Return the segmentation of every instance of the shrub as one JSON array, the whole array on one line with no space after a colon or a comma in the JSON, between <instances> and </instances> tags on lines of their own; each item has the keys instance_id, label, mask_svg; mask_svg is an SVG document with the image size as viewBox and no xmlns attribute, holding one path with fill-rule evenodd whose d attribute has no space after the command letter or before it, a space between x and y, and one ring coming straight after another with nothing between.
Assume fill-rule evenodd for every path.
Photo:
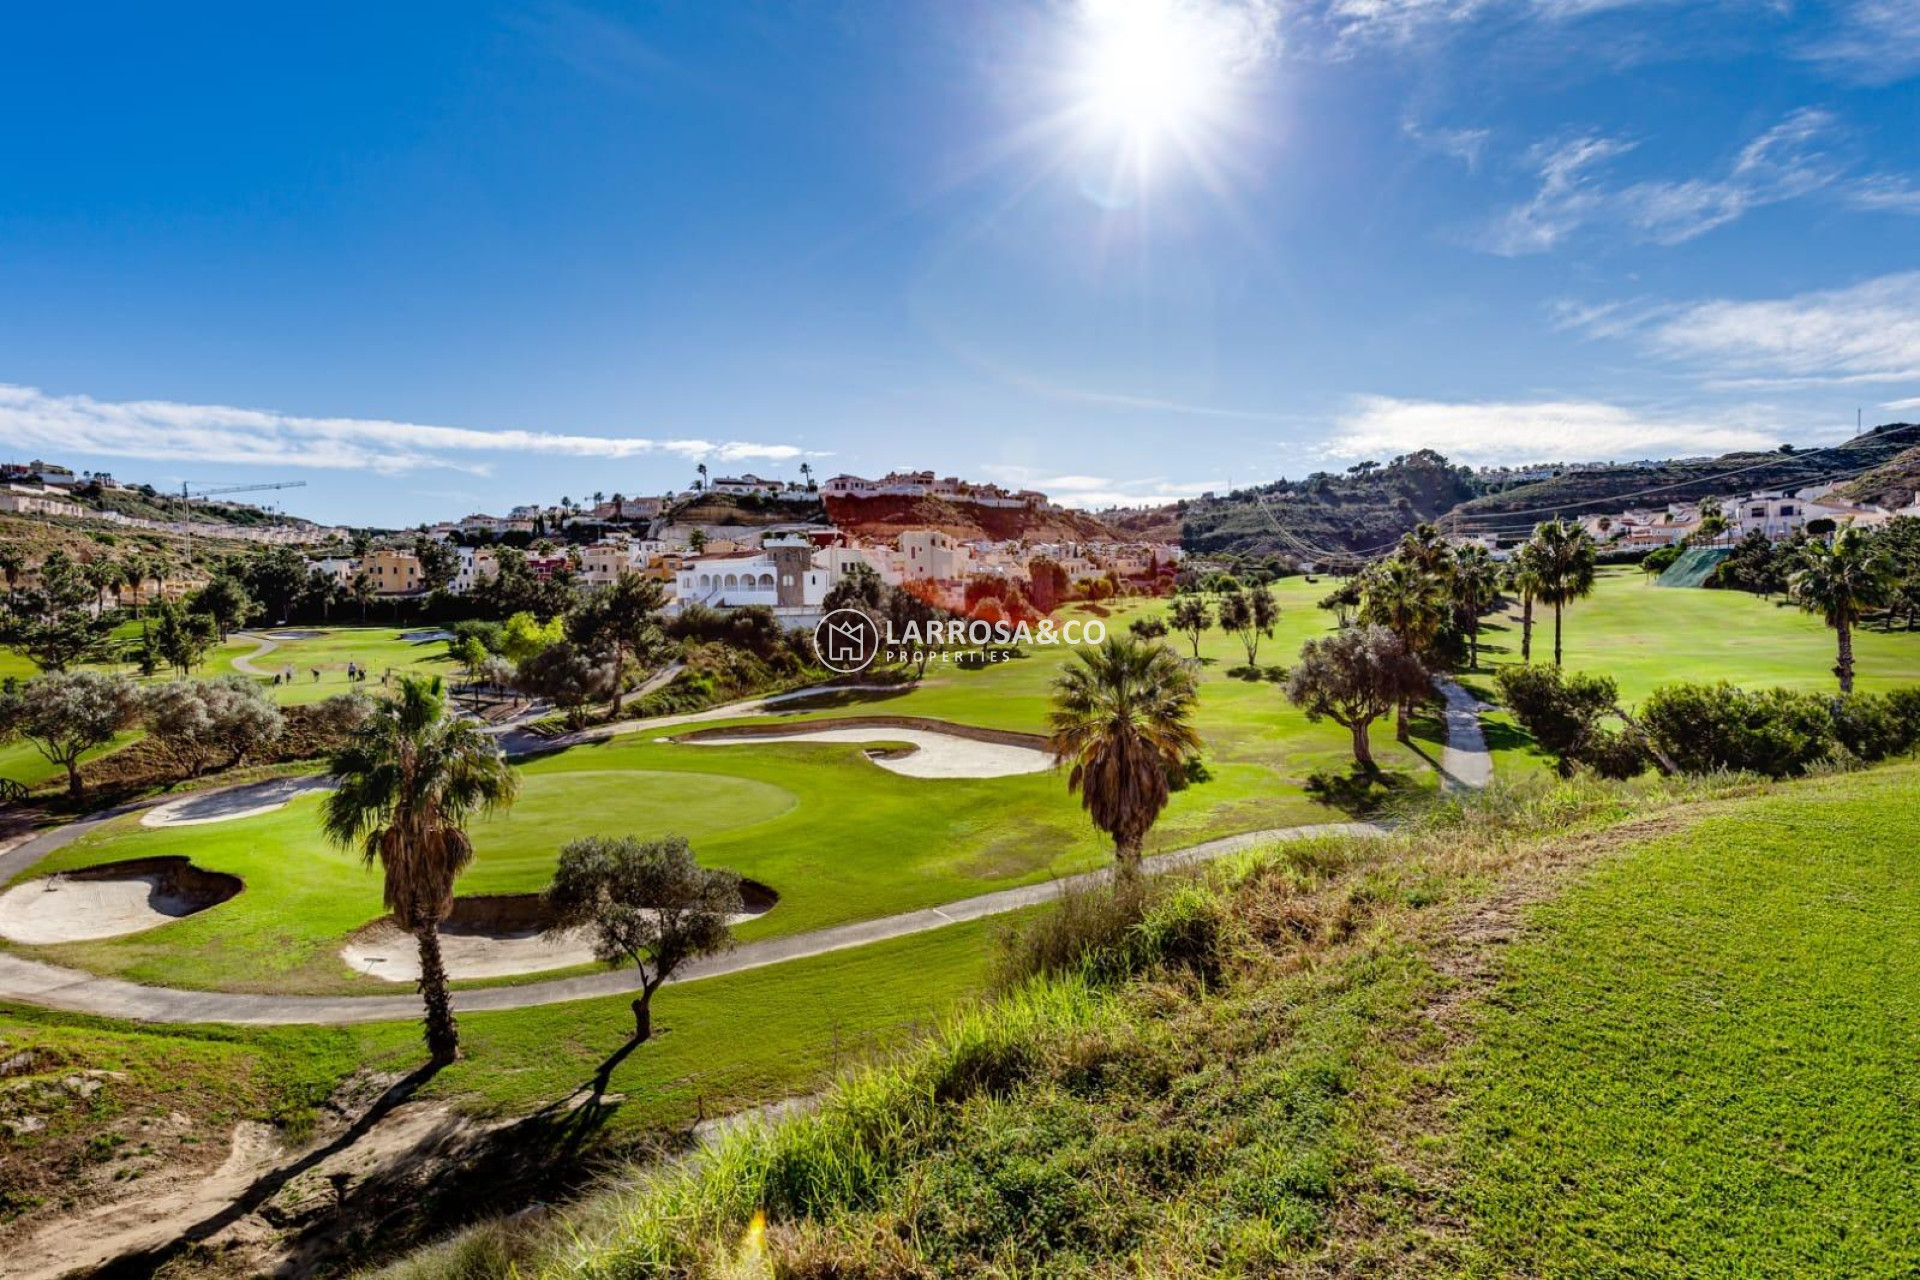
<instances>
[{"instance_id":1,"label":"shrub","mask_svg":"<svg viewBox=\"0 0 1920 1280\"><path fill-rule=\"evenodd\" d=\"M1570 775L1575 764L1585 765L1605 777L1628 778L1645 768L1645 755L1638 743L1621 733L1601 726L1603 721L1618 713L1617 685L1608 677L1571 673L1545 665L1503 666L1495 676L1501 699L1542 749L1555 757L1561 775Z\"/></svg>"},{"instance_id":2,"label":"shrub","mask_svg":"<svg viewBox=\"0 0 1920 1280\"><path fill-rule=\"evenodd\" d=\"M1838 743L1859 760L1870 763L1913 751L1920 742L1920 690L1908 689L1891 695L1853 694L1837 699L1832 706L1833 731Z\"/></svg>"},{"instance_id":3,"label":"shrub","mask_svg":"<svg viewBox=\"0 0 1920 1280\"><path fill-rule=\"evenodd\" d=\"M1210 983L1218 977L1224 958L1224 900L1218 892L1197 881L1170 883L1163 879L1118 880L1065 889L1055 907L1025 924L1002 933L995 977L997 987L1008 991L1039 975L1079 974L1096 983L1114 983L1156 967L1187 971Z\"/></svg>"},{"instance_id":4,"label":"shrub","mask_svg":"<svg viewBox=\"0 0 1920 1280\"><path fill-rule=\"evenodd\" d=\"M1640 720L1651 739L1684 773L1704 773L1722 770L1750 772L1776 778L1798 774L1833 754L1837 743L1834 720L1827 701L1819 696L1782 689L1748 690L1723 682L1715 685L1681 684L1656 689L1640 710Z\"/></svg>"}]
</instances>

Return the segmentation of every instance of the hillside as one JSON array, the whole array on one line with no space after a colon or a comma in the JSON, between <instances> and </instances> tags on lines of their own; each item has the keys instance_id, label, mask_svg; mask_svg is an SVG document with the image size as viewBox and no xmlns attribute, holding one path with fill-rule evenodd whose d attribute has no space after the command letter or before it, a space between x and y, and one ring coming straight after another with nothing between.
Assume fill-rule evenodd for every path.
<instances>
[{"instance_id":1,"label":"hillside","mask_svg":"<svg viewBox=\"0 0 1920 1280\"><path fill-rule=\"evenodd\" d=\"M1920 497L1920 444L1908 449L1847 485L1843 492L1854 500L1894 508L1903 507Z\"/></svg>"},{"instance_id":2,"label":"hillside","mask_svg":"<svg viewBox=\"0 0 1920 1280\"><path fill-rule=\"evenodd\" d=\"M1319 472L1301 481L1285 481L1233 492L1222 498L1188 504L1181 538L1187 551L1318 559L1331 552L1369 550L1390 542L1422 521L1435 519L1477 494L1473 473L1426 449L1385 464L1362 463L1342 474Z\"/></svg>"},{"instance_id":3,"label":"hillside","mask_svg":"<svg viewBox=\"0 0 1920 1280\"><path fill-rule=\"evenodd\" d=\"M1920 443L1920 424L1886 424L1841 445L1819 450L1784 450L1764 453L1735 452L1708 459L1671 461L1652 466L1624 466L1575 471L1464 501L1452 514L1463 526L1495 524L1500 516L1524 514L1527 520L1544 519L1553 514L1584 515L1631 503L1661 505L1759 489L1800 487L1885 465Z\"/></svg>"},{"instance_id":4,"label":"hillside","mask_svg":"<svg viewBox=\"0 0 1920 1280\"><path fill-rule=\"evenodd\" d=\"M674 506L669 515L669 523L690 526L752 526L823 522L824 509L817 497L798 500L769 498L756 495L740 495L721 493L707 493L690 498Z\"/></svg>"},{"instance_id":5,"label":"hillside","mask_svg":"<svg viewBox=\"0 0 1920 1280\"><path fill-rule=\"evenodd\" d=\"M935 528L961 539L1052 541L1108 540L1119 536L1101 520L1080 511L985 506L963 501L903 497L825 498L827 514L833 525L862 537L886 540L910 529Z\"/></svg>"}]
</instances>

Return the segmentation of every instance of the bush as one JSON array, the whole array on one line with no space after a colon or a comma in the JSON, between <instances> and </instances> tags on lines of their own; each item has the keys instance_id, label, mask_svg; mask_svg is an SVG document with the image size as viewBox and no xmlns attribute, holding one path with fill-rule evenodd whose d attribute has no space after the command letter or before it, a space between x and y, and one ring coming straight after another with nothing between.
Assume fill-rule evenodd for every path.
<instances>
[{"instance_id":1,"label":"bush","mask_svg":"<svg viewBox=\"0 0 1920 1280\"><path fill-rule=\"evenodd\" d=\"M1541 665L1503 666L1495 676L1501 699L1542 750L1555 757L1561 775L1570 775L1575 765L1584 765L1607 778L1633 777L1645 767L1645 754L1636 741L1601 724L1618 711L1617 685L1608 677L1563 672L1559 668Z\"/></svg>"},{"instance_id":2,"label":"bush","mask_svg":"<svg viewBox=\"0 0 1920 1280\"><path fill-rule=\"evenodd\" d=\"M1065 889L1054 909L1001 935L995 981L1000 990L1012 990L1037 975L1079 974L1096 983L1115 983L1153 968L1185 970L1210 983L1218 978L1224 959L1225 902L1218 892L1199 882L1170 883L1164 879L1143 879L1132 882L1115 881Z\"/></svg>"},{"instance_id":3,"label":"bush","mask_svg":"<svg viewBox=\"0 0 1920 1280\"><path fill-rule=\"evenodd\" d=\"M1799 774L1833 754L1838 743L1835 722L1826 699L1814 694L1778 689L1750 691L1724 682L1714 685L1680 684L1656 689L1640 710L1640 721L1650 737L1683 773L1705 773L1721 770L1750 772L1776 778Z\"/></svg>"},{"instance_id":4,"label":"bush","mask_svg":"<svg viewBox=\"0 0 1920 1280\"><path fill-rule=\"evenodd\" d=\"M1836 700L1832 708L1833 731L1838 743L1859 760L1870 763L1912 752L1920 742L1920 689L1907 689L1891 695L1853 694Z\"/></svg>"}]
</instances>

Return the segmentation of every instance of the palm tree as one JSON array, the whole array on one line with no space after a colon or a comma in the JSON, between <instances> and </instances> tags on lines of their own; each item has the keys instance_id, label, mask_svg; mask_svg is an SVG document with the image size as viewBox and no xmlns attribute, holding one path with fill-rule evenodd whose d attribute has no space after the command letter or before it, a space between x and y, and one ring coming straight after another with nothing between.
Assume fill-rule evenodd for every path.
<instances>
[{"instance_id":1,"label":"palm tree","mask_svg":"<svg viewBox=\"0 0 1920 1280\"><path fill-rule=\"evenodd\" d=\"M1190 721L1197 698L1197 683L1188 667L1166 646L1115 633L1097 647L1080 650L1053 683L1049 746L1059 763L1069 764L1068 791L1079 794L1092 822L1114 840L1117 871L1124 880L1138 875L1144 838L1170 799L1170 774L1200 750L1200 740Z\"/></svg>"},{"instance_id":2,"label":"palm tree","mask_svg":"<svg viewBox=\"0 0 1920 1280\"><path fill-rule=\"evenodd\" d=\"M4 575L8 593L12 594L27 566L26 554L19 547L8 545L0 545L0 575Z\"/></svg>"},{"instance_id":3,"label":"palm tree","mask_svg":"<svg viewBox=\"0 0 1920 1280\"><path fill-rule=\"evenodd\" d=\"M123 580L123 573L119 565L104 555L86 563L83 569L83 575L96 594L97 613L104 614L108 595Z\"/></svg>"},{"instance_id":4,"label":"palm tree","mask_svg":"<svg viewBox=\"0 0 1920 1280\"><path fill-rule=\"evenodd\" d=\"M1537 525L1531 544L1536 550L1540 574L1539 600L1554 607L1554 666L1562 665L1562 624L1565 605L1592 592L1595 578L1596 551L1593 539L1581 528L1563 519L1557 519Z\"/></svg>"},{"instance_id":5,"label":"palm tree","mask_svg":"<svg viewBox=\"0 0 1920 1280\"><path fill-rule=\"evenodd\" d=\"M702 462L696 468L699 479L696 488L704 491L706 489L709 472L708 465Z\"/></svg>"},{"instance_id":6,"label":"palm tree","mask_svg":"<svg viewBox=\"0 0 1920 1280\"><path fill-rule=\"evenodd\" d=\"M1521 659L1523 663L1531 663L1531 643L1534 624L1534 606L1542 586L1539 558L1533 544L1527 543L1518 548L1509 560L1506 575L1506 587L1520 596L1522 607L1522 632Z\"/></svg>"},{"instance_id":7,"label":"palm tree","mask_svg":"<svg viewBox=\"0 0 1920 1280\"><path fill-rule=\"evenodd\" d=\"M397 697L383 700L329 761L336 788L323 803L322 824L329 841L360 852L366 865L381 865L385 904L395 922L417 936L428 1047L434 1064L445 1065L458 1055L458 1035L438 935L439 924L450 914L454 882L472 860L472 845L464 829L469 818L510 805L517 792L517 778L492 741L474 722L450 716L439 677L403 676Z\"/></svg>"},{"instance_id":8,"label":"palm tree","mask_svg":"<svg viewBox=\"0 0 1920 1280\"><path fill-rule=\"evenodd\" d=\"M1885 554L1860 530L1847 527L1829 543L1816 539L1808 542L1802 552L1802 567L1792 577L1791 592L1804 611L1818 613L1837 635L1837 661L1834 668L1842 695L1852 693L1854 670L1852 633L1867 611L1888 602L1894 569Z\"/></svg>"},{"instance_id":9,"label":"palm tree","mask_svg":"<svg viewBox=\"0 0 1920 1280\"><path fill-rule=\"evenodd\" d=\"M1718 501L1708 500L1701 504L1699 525L1694 535L1703 545L1712 546L1723 536L1730 532L1731 524Z\"/></svg>"},{"instance_id":10,"label":"palm tree","mask_svg":"<svg viewBox=\"0 0 1920 1280\"><path fill-rule=\"evenodd\" d=\"M1402 554L1372 567L1363 584L1359 618L1362 623L1383 626L1398 636L1410 654L1424 661L1429 657L1445 619L1446 605L1443 580ZM1395 733L1402 742L1410 740L1412 699L1405 699L1399 704Z\"/></svg>"},{"instance_id":11,"label":"palm tree","mask_svg":"<svg viewBox=\"0 0 1920 1280\"><path fill-rule=\"evenodd\" d=\"M814 486L812 481L813 469L810 464L806 462L802 462L798 468L803 479L803 483L808 491L812 490Z\"/></svg>"},{"instance_id":12,"label":"palm tree","mask_svg":"<svg viewBox=\"0 0 1920 1280\"><path fill-rule=\"evenodd\" d=\"M121 563L126 585L131 588L134 609L137 616L142 613L141 588L149 574L147 559L137 551L126 553Z\"/></svg>"},{"instance_id":13,"label":"palm tree","mask_svg":"<svg viewBox=\"0 0 1920 1280\"><path fill-rule=\"evenodd\" d=\"M1500 572L1486 547L1471 545L1461 548L1455 556L1449 582L1459 618L1463 619L1469 640L1469 670L1478 669L1478 641L1481 613L1494 596Z\"/></svg>"}]
</instances>

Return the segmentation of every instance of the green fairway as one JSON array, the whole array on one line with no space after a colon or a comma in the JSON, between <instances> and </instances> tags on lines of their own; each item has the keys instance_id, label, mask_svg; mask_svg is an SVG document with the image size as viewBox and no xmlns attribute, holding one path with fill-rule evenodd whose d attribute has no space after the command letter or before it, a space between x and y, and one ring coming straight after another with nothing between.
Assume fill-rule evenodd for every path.
<instances>
[{"instance_id":1,"label":"green fairway","mask_svg":"<svg viewBox=\"0 0 1920 1280\"><path fill-rule=\"evenodd\" d=\"M1912 1065L1920 1038L1920 860L1915 860L1912 815L1920 809L1920 776L1904 769L1793 790L1635 849L1538 912L1532 933L1507 953L1504 979L1461 1070L1460 1143L1472 1274L1553 1276L1912 1275L1920 1263L1920 1090Z\"/></svg>"},{"instance_id":2,"label":"green fairway","mask_svg":"<svg viewBox=\"0 0 1920 1280\"><path fill-rule=\"evenodd\" d=\"M379 691L384 674L424 673L452 677L459 669L448 658L443 640L419 638L438 633L431 627L332 626L314 627L262 628L232 639L214 650L198 675L210 677L231 673L247 674L268 684L270 694L285 705L299 705L351 690ZM362 683L349 683L347 672L349 662L366 669L370 677ZM271 676L287 667L295 674L291 684L271 686ZM274 644L273 650L261 654L257 637L264 636Z\"/></svg>"},{"instance_id":3,"label":"green fairway","mask_svg":"<svg viewBox=\"0 0 1920 1280\"><path fill-rule=\"evenodd\" d=\"M564 841L587 834L687 834L704 863L729 867L770 886L782 896L777 909L739 929L745 937L799 932L931 905L1102 865L1112 854L1053 772L995 779L929 780L903 777L878 767L859 746L819 744L688 746L632 735L543 757L524 765L521 799L513 812L475 823L476 863L458 886L461 893L523 892L543 889ZM49 958L146 982L239 990L391 990L390 985L350 972L336 954L345 935L381 914L378 876L321 840L317 823L318 797L308 795L269 815L208 825L154 829L123 817L49 858L32 874L135 857L177 854L244 879L246 891L215 909L135 935L35 949ZM1149 853L1235 832L1340 818L1259 766L1222 766L1213 780L1177 793L1149 842Z\"/></svg>"},{"instance_id":4,"label":"green fairway","mask_svg":"<svg viewBox=\"0 0 1920 1280\"><path fill-rule=\"evenodd\" d=\"M1740 591L1653 587L1635 567L1602 570L1593 596L1566 607L1563 662L1567 669L1612 676L1625 699L1635 702L1666 682L1730 680L1747 686L1774 685L1818 691L1834 691L1835 637L1822 621L1778 597L1768 600ZM1856 662L1859 688L1870 690L1920 683L1920 632L1856 631ZM1518 607L1491 622L1505 629L1486 636L1493 663L1518 661L1521 641ZM1535 661L1552 661L1552 610L1537 609L1533 654Z\"/></svg>"}]
</instances>

